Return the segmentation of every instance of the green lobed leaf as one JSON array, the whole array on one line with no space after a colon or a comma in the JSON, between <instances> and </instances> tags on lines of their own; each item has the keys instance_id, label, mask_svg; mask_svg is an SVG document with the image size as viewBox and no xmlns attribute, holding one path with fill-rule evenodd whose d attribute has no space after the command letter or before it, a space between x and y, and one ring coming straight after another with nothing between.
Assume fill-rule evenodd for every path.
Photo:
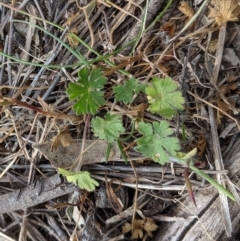
<instances>
[{"instance_id":1,"label":"green lobed leaf","mask_svg":"<svg viewBox=\"0 0 240 241\"><path fill-rule=\"evenodd\" d=\"M58 172L64 176L65 176L68 181L68 182L72 182L73 184L77 185L82 189L84 189L90 192L90 191L94 191L96 188L96 186L99 186L99 183L91 177L89 172L85 171L81 172L71 172L61 168L58 168Z\"/></svg>"},{"instance_id":2,"label":"green lobed leaf","mask_svg":"<svg viewBox=\"0 0 240 241\"><path fill-rule=\"evenodd\" d=\"M113 87L113 89L116 95L116 97L115 97L117 101L122 101L126 104L127 104L131 103L133 98L134 94L138 94L140 91L144 91L145 87L145 85L144 84L140 84L137 79L133 78L129 79L131 80L125 81L123 85L120 85Z\"/></svg>"},{"instance_id":3,"label":"green lobed leaf","mask_svg":"<svg viewBox=\"0 0 240 241\"><path fill-rule=\"evenodd\" d=\"M142 122L139 123L139 131L143 136L138 139L137 140L137 145L136 150L140 152L146 156L151 158L156 162L163 164L170 161L169 160L169 155L175 156L176 155L176 151L180 149L179 141L178 138L169 136L175 133L173 129L169 127L169 123L166 121L161 121L160 123L158 122L153 122L153 124Z\"/></svg>"},{"instance_id":4,"label":"green lobed leaf","mask_svg":"<svg viewBox=\"0 0 240 241\"><path fill-rule=\"evenodd\" d=\"M122 124L122 122L119 115L112 115L109 113L107 113L104 119L99 117L92 119L92 130L95 136L108 142L111 143L118 139L120 135L120 134L124 133L125 130Z\"/></svg>"},{"instance_id":5,"label":"green lobed leaf","mask_svg":"<svg viewBox=\"0 0 240 241\"><path fill-rule=\"evenodd\" d=\"M176 91L177 89L177 84L173 82L173 80L172 79L168 77L164 79L161 79L157 77L153 77L150 86L146 87L146 89L145 89L150 105L150 110L152 113L156 113L168 119L172 119L172 117L176 115L178 109L179 110L183 110L184 108L184 104L185 102L181 92L180 91Z\"/></svg>"},{"instance_id":6,"label":"green lobed leaf","mask_svg":"<svg viewBox=\"0 0 240 241\"><path fill-rule=\"evenodd\" d=\"M104 98L104 94L101 90L104 86L107 80L102 74L101 70L99 69L94 69L90 71L88 68L83 68L78 72L79 78L77 82L78 83L69 83L67 90L67 94L68 94L70 100L76 100L76 102L73 107L73 110L75 110L77 115L88 114L96 114L100 106L101 107L105 102Z\"/></svg>"}]
</instances>

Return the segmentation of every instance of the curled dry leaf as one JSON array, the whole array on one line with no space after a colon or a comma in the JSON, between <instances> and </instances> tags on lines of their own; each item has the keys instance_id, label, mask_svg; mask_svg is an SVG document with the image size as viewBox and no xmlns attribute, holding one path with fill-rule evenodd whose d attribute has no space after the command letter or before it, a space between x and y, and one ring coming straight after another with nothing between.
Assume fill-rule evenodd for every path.
<instances>
[{"instance_id":1,"label":"curled dry leaf","mask_svg":"<svg viewBox=\"0 0 240 241\"><path fill-rule=\"evenodd\" d=\"M216 51L217 47L218 39L214 39L209 43L208 50L210 53L214 53Z\"/></svg>"},{"instance_id":2,"label":"curled dry leaf","mask_svg":"<svg viewBox=\"0 0 240 241\"><path fill-rule=\"evenodd\" d=\"M229 99L228 100L229 103L224 102L220 95L218 95L215 100L218 107L220 109L225 112L230 114L233 106L235 108L236 103L233 100ZM238 87L236 83L234 82L230 82L226 84L221 86L219 89L220 93L225 96L227 97L229 93L233 91L236 92L236 91ZM221 123L221 120L224 116L224 114L218 110L217 111L217 123Z\"/></svg>"},{"instance_id":3,"label":"curled dry leaf","mask_svg":"<svg viewBox=\"0 0 240 241\"><path fill-rule=\"evenodd\" d=\"M166 22L161 28L162 31L166 32L169 36L171 38L174 36L176 28L176 25L174 23Z\"/></svg>"},{"instance_id":4,"label":"curled dry leaf","mask_svg":"<svg viewBox=\"0 0 240 241\"><path fill-rule=\"evenodd\" d=\"M230 114L231 113L231 109L230 106L219 97L217 100L217 104L218 108L225 112ZM221 120L224 116L224 114L218 110L217 111L217 123L220 124L221 122ZM235 107L234 103L230 103L232 102L230 100L229 103L234 107Z\"/></svg>"},{"instance_id":5,"label":"curled dry leaf","mask_svg":"<svg viewBox=\"0 0 240 241\"><path fill-rule=\"evenodd\" d=\"M130 112L132 116L136 116L138 119L142 120L144 115L144 111L148 108L148 104L144 103L141 103L141 104L134 106L130 107L130 111L132 112Z\"/></svg>"},{"instance_id":6,"label":"curled dry leaf","mask_svg":"<svg viewBox=\"0 0 240 241\"><path fill-rule=\"evenodd\" d=\"M186 1L182 1L179 6L178 8L179 10L180 11L185 15L189 18L188 19L192 18L194 15L194 11L189 5Z\"/></svg>"},{"instance_id":7,"label":"curled dry leaf","mask_svg":"<svg viewBox=\"0 0 240 241\"><path fill-rule=\"evenodd\" d=\"M211 3L212 7L210 7L209 16L209 18L211 18L220 26L224 25L226 22L231 21L238 21L238 18L240 14L240 7L238 4L238 0L212 0Z\"/></svg>"},{"instance_id":8,"label":"curled dry leaf","mask_svg":"<svg viewBox=\"0 0 240 241\"><path fill-rule=\"evenodd\" d=\"M105 179L106 191L108 198L109 201L111 206L116 213L119 214L121 213L124 207L124 206L120 199L116 194L118 190L119 190L121 186L120 185L122 184L119 184L119 187L115 190L113 190L112 185L112 181L108 182L107 177L105 174Z\"/></svg>"},{"instance_id":9,"label":"curled dry leaf","mask_svg":"<svg viewBox=\"0 0 240 241\"><path fill-rule=\"evenodd\" d=\"M81 14L78 10L78 12L70 14L67 18L66 23L63 24L64 28L65 26L69 26L70 28L71 33L76 34L76 36L79 32L79 31L74 23L75 23L80 20L79 19L81 15ZM73 38L70 33L69 33L67 37L68 39L69 45L70 43L71 47L73 47L77 46L79 43L79 41Z\"/></svg>"},{"instance_id":10,"label":"curled dry leaf","mask_svg":"<svg viewBox=\"0 0 240 241\"><path fill-rule=\"evenodd\" d=\"M204 135L199 135L198 138L197 147L198 151L198 155L201 156L203 155L206 149L206 140Z\"/></svg>"},{"instance_id":11,"label":"curled dry leaf","mask_svg":"<svg viewBox=\"0 0 240 241\"><path fill-rule=\"evenodd\" d=\"M195 13L193 9L189 5L186 1L182 1L179 6L178 8L180 12L181 11L187 18L187 22L191 20L190 19L194 16ZM194 28L194 24L190 24L192 25L188 28L191 30Z\"/></svg>"},{"instance_id":12,"label":"curled dry leaf","mask_svg":"<svg viewBox=\"0 0 240 241\"><path fill-rule=\"evenodd\" d=\"M219 87L219 90L221 94L225 95L229 93L231 92L229 91L233 91L237 90L238 86L235 82L229 82L225 85L221 85L223 86Z\"/></svg>"},{"instance_id":13,"label":"curled dry leaf","mask_svg":"<svg viewBox=\"0 0 240 241\"><path fill-rule=\"evenodd\" d=\"M144 225L144 228L148 235L148 236L152 237L152 232L156 230L158 227L155 223L153 219L149 218L146 218L146 219L143 225Z\"/></svg>"},{"instance_id":14,"label":"curled dry leaf","mask_svg":"<svg viewBox=\"0 0 240 241\"><path fill-rule=\"evenodd\" d=\"M47 104L41 97L38 97L37 99L42 107L42 109L33 106L28 104L29 103L22 102L15 99L9 98L7 99L11 99L12 104L10 105L15 104L29 108L42 114L46 116L54 117L56 121L57 120L67 120L71 122L72 123L78 123L78 124L83 121L83 117L76 116L63 113L55 112L52 106Z\"/></svg>"},{"instance_id":15,"label":"curled dry leaf","mask_svg":"<svg viewBox=\"0 0 240 241\"><path fill-rule=\"evenodd\" d=\"M152 232L156 230L158 227L155 223L153 219L151 218L148 218L144 219L135 219L133 223L133 231L132 228L132 224L128 223L125 223L122 228L122 233L124 234L129 232L132 231L132 235L131 239L135 239L142 238L144 233L148 234L147 235L147 236L152 237Z\"/></svg>"},{"instance_id":16,"label":"curled dry leaf","mask_svg":"<svg viewBox=\"0 0 240 241\"><path fill-rule=\"evenodd\" d=\"M65 147L71 146L70 145L73 139L72 138L68 130L68 128L64 128L59 134L58 132L58 135L54 137L52 143L51 147L51 151L56 150L61 144L64 148Z\"/></svg>"}]
</instances>

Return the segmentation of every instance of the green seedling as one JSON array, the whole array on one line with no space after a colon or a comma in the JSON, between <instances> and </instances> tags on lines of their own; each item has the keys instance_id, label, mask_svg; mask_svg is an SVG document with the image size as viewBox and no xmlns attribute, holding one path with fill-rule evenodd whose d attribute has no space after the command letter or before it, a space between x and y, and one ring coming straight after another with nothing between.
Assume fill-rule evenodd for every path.
<instances>
[{"instance_id":1,"label":"green seedling","mask_svg":"<svg viewBox=\"0 0 240 241\"><path fill-rule=\"evenodd\" d=\"M153 122L153 124L142 122L139 123L139 126L138 130L143 136L136 140L137 144L136 150L142 153L144 156L152 158L154 161L159 163L163 165L169 162L169 154L173 156L175 156L177 151L180 149L179 140L178 138L172 136L174 132L174 130L173 129L169 127L169 123L166 121L161 121L160 123L158 122Z\"/></svg>"},{"instance_id":2,"label":"green seedling","mask_svg":"<svg viewBox=\"0 0 240 241\"><path fill-rule=\"evenodd\" d=\"M74 109L78 115L91 114L95 115L99 109L105 102L103 88L107 80L103 75L100 69L90 70L92 64L102 60L112 67L116 67L108 58L121 51L128 46L137 44L146 30L145 23L147 11L145 11L140 33L137 38L115 51L108 55L101 55L73 33L67 33L84 46L88 50L98 56L93 60L87 61L77 50L72 48L59 38L39 26L33 24L25 21L15 20L13 21L32 25L52 37L77 58L78 63L73 65L47 65L25 61L1 52L0 54L19 63L24 64L48 68L69 68L81 65L83 67L79 72L79 78L77 83L70 83L67 90L67 93L70 99L76 101ZM151 124L140 121L138 132L143 136L136 140L137 145L136 149L144 155L161 164L170 163L173 159L192 170L234 201L235 199L233 195L208 175L193 165L192 157L187 156L180 156L177 152L180 147L178 138L172 136L174 132L167 121L162 121ZM140 91L144 92L144 87L150 104L149 110L154 114L158 114L167 119L171 119L180 111L184 110L184 99L180 91L177 91L177 85L170 77L163 79L154 76L152 80L146 88L135 79L130 79L123 84L113 88L116 101L121 101L125 104L129 104L133 101L133 96L138 94ZM95 117L92 122L92 129L96 137L103 139L111 143L117 140L120 150L122 150L120 139L120 135L124 133L124 129L119 116L111 116L108 112L104 119L99 117ZM98 184L90 175L88 172L70 172L59 168L58 172L66 176L67 180L72 182L89 191L93 191ZM49 112L45 112L39 108L17 100L3 97L0 101L0 106L5 106L16 105L29 108L42 114L49 115ZM0 4L24 15L33 17L33 16L10 5L1 2ZM169 0L166 6L149 28L159 20L173 1ZM62 27L50 22L41 19L35 16L35 18L53 26L63 31ZM118 70L125 76L130 77L129 73L123 70ZM207 2L208 1L204 1L196 16ZM185 25L184 31L189 26Z\"/></svg>"},{"instance_id":3,"label":"green seedling","mask_svg":"<svg viewBox=\"0 0 240 241\"><path fill-rule=\"evenodd\" d=\"M181 92L177 90L177 85L172 79L168 77L164 79L159 78L157 77L153 77L151 82L149 86L145 89L150 106L149 108L152 113L154 113L159 114L167 119L172 119L176 114L178 109L179 110L184 110L184 104L185 102Z\"/></svg>"},{"instance_id":4,"label":"green seedling","mask_svg":"<svg viewBox=\"0 0 240 241\"><path fill-rule=\"evenodd\" d=\"M58 173L59 173L66 177L66 179L70 182L74 183L74 184L79 186L82 189L84 189L90 192L90 191L94 191L97 186L99 186L99 183L91 177L89 172L85 171L77 172L71 172L61 168L58 168Z\"/></svg>"},{"instance_id":5,"label":"green seedling","mask_svg":"<svg viewBox=\"0 0 240 241\"><path fill-rule=\"evenodd\" d=\"M116 101L123 101L124 104L128 104L132 102L133 100L133 96L138 94L140 91L144 92L145 86L144 84L140 84L137 79L133 78L132 78L129 80L124 82L124 84L113 87L113 89L116 95L115 97Z\"/></svg>"},{"instance_id":6,"label":"green seedling","mask_svg":"<svg viewBox=\"0 0 240 241\"><path fill-rule=\"evenodd\" d=\"M77 115L88 114L96 114L98 110L105 102L103 95L104 95L103 91L100 91L103 89L104 85L107 81L107 80L102 74L101 70L99 69L94 69L90 71L88 68L84 68L79 71L79 77L77 83L69 83L67 90L67 94L68 94L70 100L76 100L76 102L73 107L73 110L75 110Z\"/></svg>"},{"instance_id":7,"label":"green seedling","mask_svg":"<svg viewBox=\"0 0 240 241\"><path fill-rule=\"evenodd\" d=\"M194 161L192 157L196 154L197 150L195 147L193 150L188 153L180 153L179 151L175 157L171 156L170 157L170 162L178 163L189 168L197 174L207 181L213 186L220 192L224 193L227 196L234 201L236 201L236 200L232 193L225 188L221 185L215 180L201 170L194 166Z\"/></svg>"},{"instance_id":8,"label":"green seedling","mask_svg":"<svg viewBox=\"0 0 240 241\"><path fill-rule=\"evenodd\" d=\"M92 120L92 130L95 136L98 137L103 140L108 141L106 142L111 143L119 139L120 134L124 133L125 130L122 124L122 122L119 115L112 115L109 113L107 113L105 117L106 118L97 117L93 119Z\"/></svg>"}]
</instances>

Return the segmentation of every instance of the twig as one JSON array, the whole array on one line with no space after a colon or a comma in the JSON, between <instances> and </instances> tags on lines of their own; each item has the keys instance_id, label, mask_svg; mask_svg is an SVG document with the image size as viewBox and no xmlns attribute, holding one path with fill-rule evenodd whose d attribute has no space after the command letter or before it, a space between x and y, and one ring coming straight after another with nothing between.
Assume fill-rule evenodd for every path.
<instances>
[{"instance_id":1,"label":"twig","mask_svg":"<svg viewBox=\"0 0 240 241\"><path fill-rule=\"evenodd\" d=\"M71 184L62 184L61 179L57 173L56 175L50 177L41 181L42 184L40 188L38 184L35 188L35 184L31 184L31 185L22 189L20 193L20 198L19 195L19 190L0 196L0 212L1 214L5 213L9 213L18 210L25 210L25 209L58 197L71 193L79 189Z\"/></svg>"},{"instance_id":2,"label":"twig","mask_svg":"<svg viewBox=\"0 0 240 241\"><path fill-rule=\"evenodd\" d=\"M13 21L14 11L12 10L10 10L10 22L9 33L10 33L9 35L8 50L7 52L9 56L10 55L12 54L12 48L13 32L13 23L12 19ZM10 59L8 59L7 68L8 66L8 72L7 70L8 74L9 84L12 85L12 71Z\"/></svg>"},{"instance_id":3,"label":"twig","mask_svg":"<svg viewBox=\"0 0 240 241\"><path fill-rule=\"evenodd\" d=\"M94 1L92 1L88 4L86 6L82 7L79 5L78 0L76 0L77 7L82 11L83 11L87 25L89 30L91 42L91 45L90 43L91 49L94 45L95 41L94 34L91 23L90 23L88 15L89 11L91 11L92 6L91 5L95 4ZM90 50L89 50L87 55L91 54L90 53Z\"/></svg>"},{"instance_id":4,"label":"twig","mask_svg":"<svg viewBox=\"0 0 240 241\"><path fill-rule=\"evenodd\" d=\"M212 142L214 153L216 170L223 170L224 166L221 153L219 140L217 130L216 121L215 116L216 116L215 112L211 106L208 106L209 112L210 123L212 136ZM216 54L216 57L213 72L213 80L216 85L217 85L218 77L221 63L226 33L226 23L220 28L219 32L218 47ZM222 215L223 217L225 230L228 237L231 237L232 227L231 219L230 214L227 196L220 192L219 195L221 203ZM223 179L221 174L217 174L217 181L225 187L226 185L224 180Z\"/></svg>"},{"instance_id":5,"label":"twig","mask_svg":"<svg viewBox=\"0 0 240 241\"><path fill-rule=\"evenodd\" d=\"M0 74L0 86L2 86L4 73L4 69L5 69L3 65L5 62L5 58L7 57L3 56L2 57L2 64ZM9 45L7 45L9 38L9 36L6 36L4 47L4 50L3 50L5 54L7 51L7 46Z\"/></svg>"},{"instance_id":6,"label":"twig","mask_svg":"<svg viewBox=\"0 0 240 241\"><path fill-rule=\"evenodd\" d=\"M240 126L237 120L231 116L221 109L207 101L203 99L189 91L188 90L188 94L192 95L193 97L201 101L209 106L210 106L215 109L219 111L231 119L235 122L239 130L240 130Z\"/></svg>"},{"instance_id":7,"label":"twig","mask_svg":"<svg viewBox=\"0 0 240 241\"><path fill-rule=\"evenodd\" d=\"M24 213L21 227L18 241L25 241L26 239L28 227L27 228L28 219L28 215L30 212L30 210L28 208L24 210ZM28 185L32 184L33 182L34 177L36 173L33 168L34 168L34 166L33 161L30 166L30 169L28 177ZM35 126L38 116L39 115L36 115L33 122L32 127L25 143L27 143L31 136L33 130Z\"/></svg>"},{"instance_id":8,"label":"twig","mask_svg":"<svg viewBox=\"0 0 240 241\"><path fill-rule=\"evenodd\" d=\"M134 198L133 212L132 221L132 234L134 231L134 223L137 207L138 191L138 177L136 172L135 167L132 161L130 161L134 174L136 182L136 186Z\"/></svg>"},{"instance_id":9,"label":"twig","mask_svg":"<svg viewBox=\"0 0 240 241\"><path fill-rule=\"evenodd\" d=\"M84 128L83 135L81 150L79 157L77 160L78 160L78 165L77 163L76 171L79 171L80 170L82 165L82 161L84 150L86 140L87 136L87 131L89 126L90 116L91 115L87 115Z\"/></svg>"}]
</instances>

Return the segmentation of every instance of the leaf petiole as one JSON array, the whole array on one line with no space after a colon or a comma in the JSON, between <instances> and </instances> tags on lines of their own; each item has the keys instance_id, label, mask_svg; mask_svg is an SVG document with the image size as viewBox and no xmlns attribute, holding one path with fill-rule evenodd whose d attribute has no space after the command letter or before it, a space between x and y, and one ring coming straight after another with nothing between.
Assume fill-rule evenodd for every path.
<instances>
[{"instance_id":1,"label":"leaf petiole","mask_svg":"<svg viewBox=\"0 0 240 241\"><path fill-rule=\"evenodd\" d=\"M212 185L220 192L221 192L230 198L231 200L236 201L236 200L232 193L225 188L212 178L207 174L202 171L196 167L191 164L194 162L191 158L187 159L181 159L177 157L170 156L170 162L177 163L190 168L193 171L207 181Z\"/></svg>"}]
</instances>

